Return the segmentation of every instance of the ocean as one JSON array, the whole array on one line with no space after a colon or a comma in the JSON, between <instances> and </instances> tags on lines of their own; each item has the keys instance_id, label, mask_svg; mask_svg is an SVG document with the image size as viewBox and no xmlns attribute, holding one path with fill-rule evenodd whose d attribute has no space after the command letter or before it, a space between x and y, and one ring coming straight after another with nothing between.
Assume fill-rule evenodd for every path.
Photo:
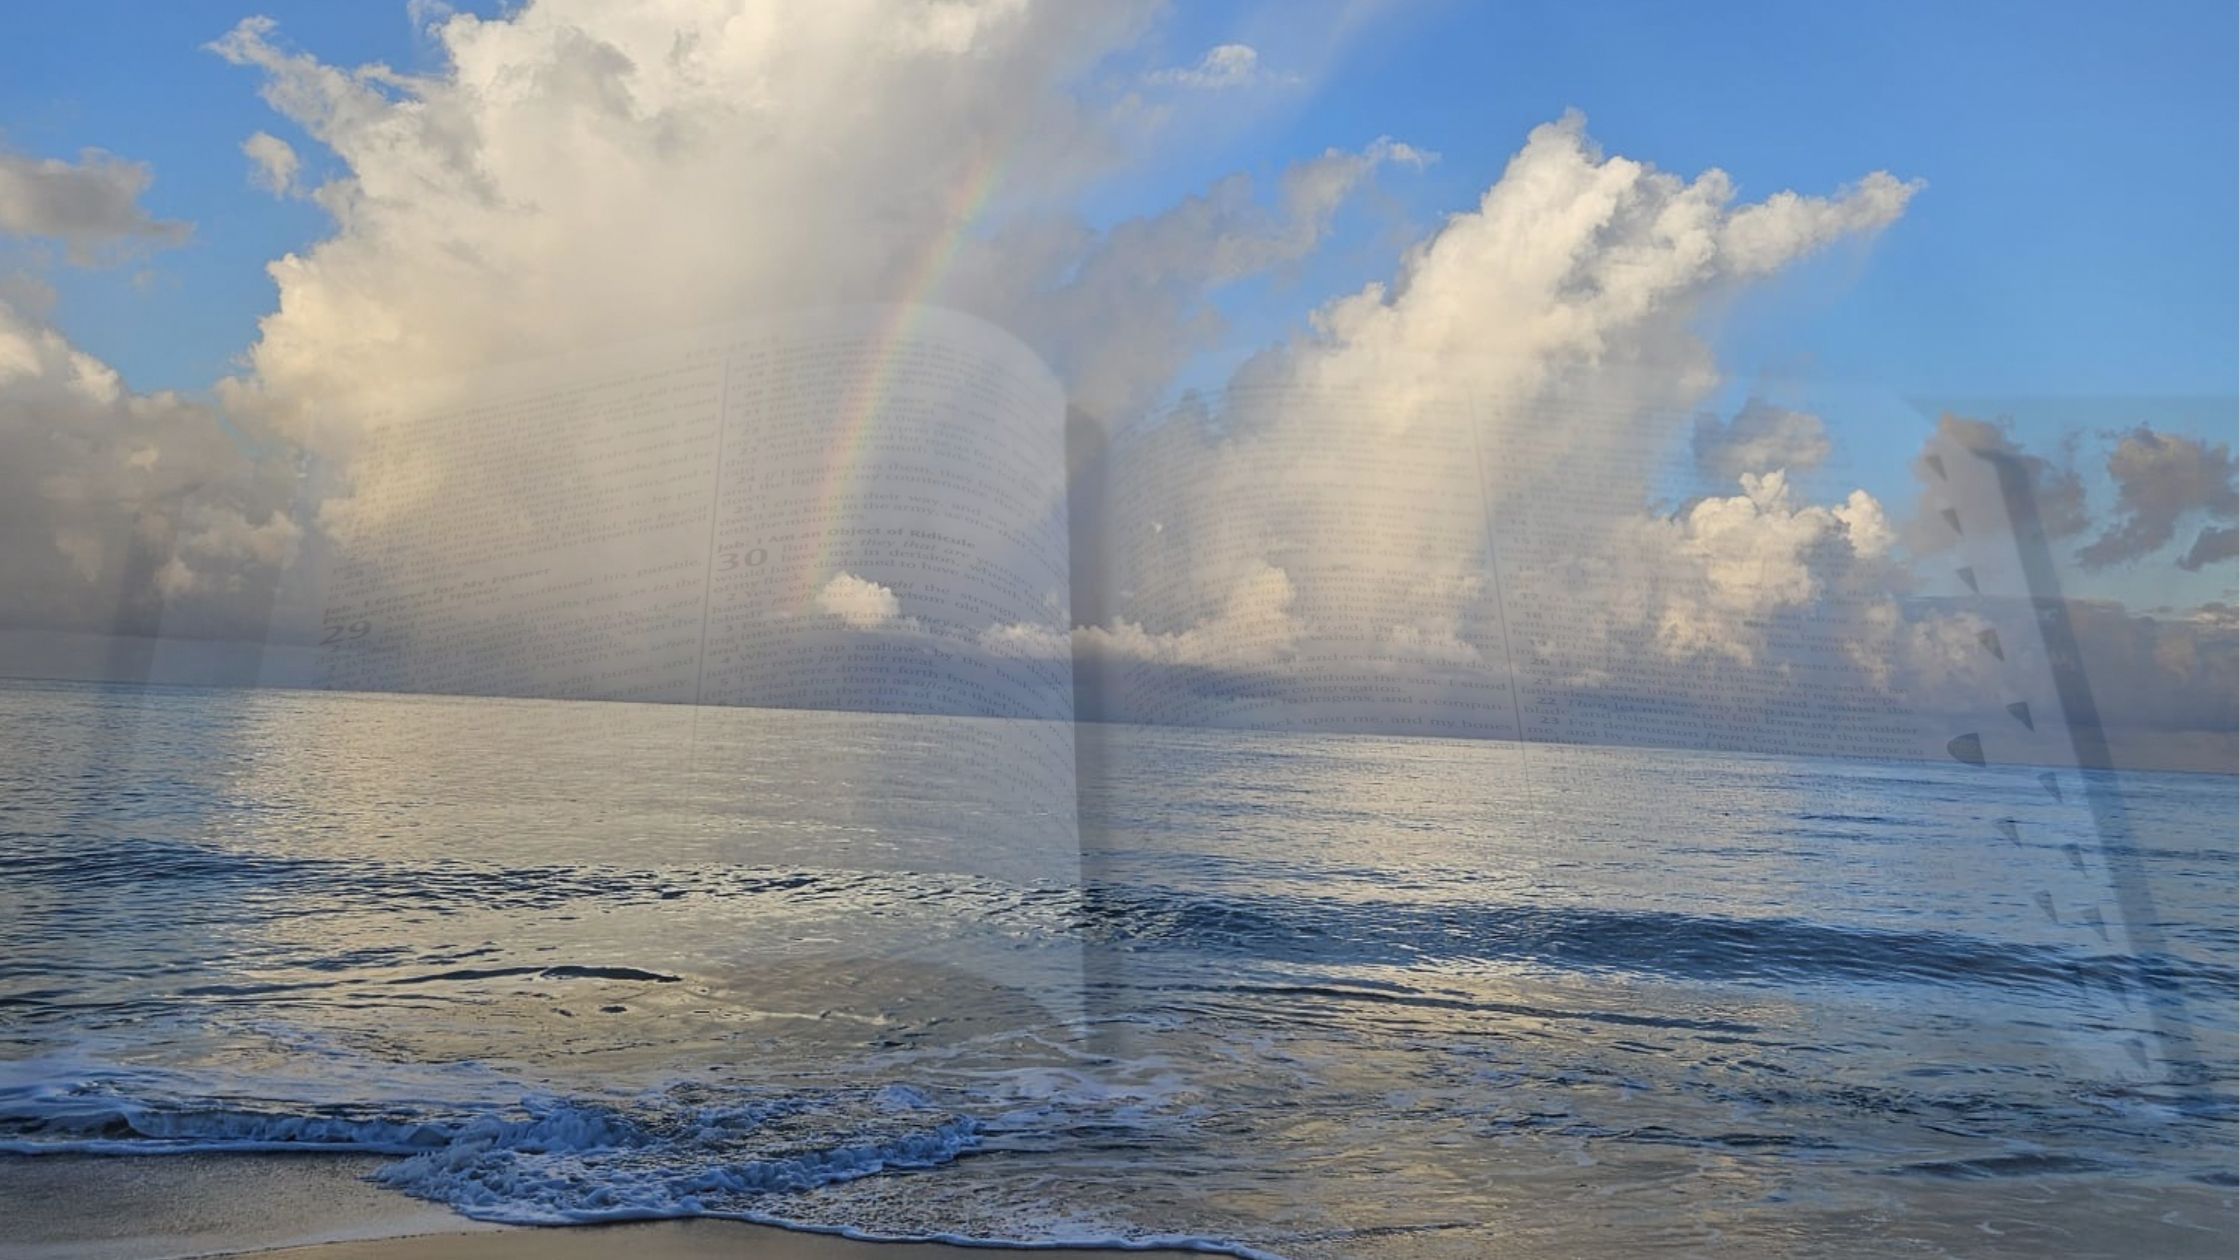
<instances>
[{"instance_id":1,"label":"ocean","mask_svg":"<svg viewBox=\"0 0 2240 1260\"><path fill-rule=\"evenodd\" d=\"M1098 726L1034 731L976 719L469 698L18 683L0 689L0 1150L21 1155L289 1151L384 1155L375 1182L482 1220L539 1224L716 1215L879 1238L1177 1245L1243 1256L1372 1258L1661 1254L2232 1255L2236 1246L2235 779L1419 739Z\"/></svg>"}]
</instances>

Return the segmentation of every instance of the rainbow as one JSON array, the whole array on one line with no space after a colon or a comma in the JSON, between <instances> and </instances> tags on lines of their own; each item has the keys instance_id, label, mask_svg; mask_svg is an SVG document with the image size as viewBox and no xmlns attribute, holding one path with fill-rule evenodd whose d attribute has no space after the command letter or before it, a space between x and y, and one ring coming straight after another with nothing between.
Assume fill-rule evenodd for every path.
<instances>
[{"instance_id":1,"label":"rainbow","mask_svg":"<svg viewBox=\"0 0 2240 1260\"><path fill-rule=\"evenodd\" d=\"M890 393L899 356L897 352L915 333L932 296L954 266L969 232L984 212L1008 164L998 155L1009 150L1008 145L990 145L967 169L949 195L945 229L934 237L909 269L895 304L884 312L867 354L868 367L844 400L835 437L828 449L808 519L820 530L820 537L793 577L791 595L781 603L795 617L809 610L832 573L834 549L822 529L838 517L840 507L861 480L874 427Z\"/></svg>"}]
</instances>

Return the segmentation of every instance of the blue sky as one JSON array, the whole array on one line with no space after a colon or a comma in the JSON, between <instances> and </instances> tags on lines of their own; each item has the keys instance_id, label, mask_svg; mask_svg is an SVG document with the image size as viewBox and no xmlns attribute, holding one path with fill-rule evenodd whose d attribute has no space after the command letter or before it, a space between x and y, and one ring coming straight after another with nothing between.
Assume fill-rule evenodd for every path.
<instances>
[{"instance_id":1,"label":"blue sky","mask_svg":"<svg viewBox=\"0 0 2240 1260\"><path fill-rule=\"evenodd\" d=\"M1291 331L1311 305L1390 273L1401 245L1475 202L1533 126L1578 107L1605 148L1687 175L1718 165L1750 200L1786 188L1821 193L1878 168L1928 183L1901 221L1866 248L1833 250L1730 311L1717 340L1736 396L1758 389L1794 397L2001 398L2026 432L2102 413L2228 439L2235 368L2235 16L2230 4L2089 5L1979 3L1848 6L1623 4L1356 5L1336 33L1282 5L1178 5L1138 54L1147 63L1187 64L1215 43L1251 42L1269 68L1302 77L1229 128L1153 155L1090 199L1093 218L1148 212L1239 168L1266 179L1299 158L1388 135L1442 155L1425 171L1390 170L1328 248L1299 270L1224 294L1233 357ZM252 189L239 143L260 128L294 141L316 176L319 152L258 99L256 76L201 49L252 11L278 18L283 38L334 63L432 67L400 4L95 2L14 9L0 54L0 131L14 150L66 158L91 145L154 166L151 211L196 225L192 242L118 269L38 268L58 297L50 318L77 343L117 365L135 387L199 390L228 369L275 298L263 263L319 239L326 226L317 208ZM1889 406L1828 410L1855 483L1898 498L1921 421Z\"/></svg>"}]
</instances>

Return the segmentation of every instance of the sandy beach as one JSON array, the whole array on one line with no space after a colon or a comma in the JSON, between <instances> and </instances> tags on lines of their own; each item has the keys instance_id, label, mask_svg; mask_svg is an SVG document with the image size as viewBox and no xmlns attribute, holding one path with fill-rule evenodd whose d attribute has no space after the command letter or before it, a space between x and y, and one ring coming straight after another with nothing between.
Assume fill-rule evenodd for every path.
<instances>
[{"instance_id":1,"label":"sandy beach","mask_svg":"<svg viewBox=\"0 0 2240 1260\"><path fill-rule=\"evenodd\" d=\"M627 1252L638 1260L694 1260L701 1257L750 1257L762 1260L926 1260L988 1254L986 1250L914 1243L872 1243L728 1221L682 1220L540 1229L488 1225L362 1180L382 1160L338 1155L230 1155L149 1157L0 1156L0 1202L8 1205L0 1250L12 1260L166 1260L194 1256L239 1255L310 1260L584 1260ZM1078 1260L1120 1252L1046 1249L1034 1255Z\"/></svg>"}]
</instances>

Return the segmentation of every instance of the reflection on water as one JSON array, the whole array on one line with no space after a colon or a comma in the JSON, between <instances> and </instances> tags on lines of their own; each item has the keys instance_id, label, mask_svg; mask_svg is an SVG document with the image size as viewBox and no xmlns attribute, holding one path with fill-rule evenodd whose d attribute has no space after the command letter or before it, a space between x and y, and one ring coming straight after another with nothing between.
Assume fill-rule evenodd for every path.
<instances>
[{"instance_id":1,"label":"reflection on water","mask_svg":"<svg viewBox=\"0 0 2240 1260\"><path fill-rule=\"evenodd\" d=\"M2234 1243L2234 783L2218 777L2126 776L2135 851L2165 917L2163 954L2137 961L2037 901L2102 836L2025 772L1422 740L1082 728L936 718L492 700L20 686L0 692L11 743L0 769L0 1133L18 1150L329 1146L397 1154L385 1181L491 1219L572 1220L624 1213L732 1213L897 1234L1023 1239L1189 1236L1280 1255L1397 1257L1694 1248L2230 1254ZM2194 1034L2185 1056L2144 1066L2130 1050L2154 1003Z\"/></svg>"}]
</instances>

